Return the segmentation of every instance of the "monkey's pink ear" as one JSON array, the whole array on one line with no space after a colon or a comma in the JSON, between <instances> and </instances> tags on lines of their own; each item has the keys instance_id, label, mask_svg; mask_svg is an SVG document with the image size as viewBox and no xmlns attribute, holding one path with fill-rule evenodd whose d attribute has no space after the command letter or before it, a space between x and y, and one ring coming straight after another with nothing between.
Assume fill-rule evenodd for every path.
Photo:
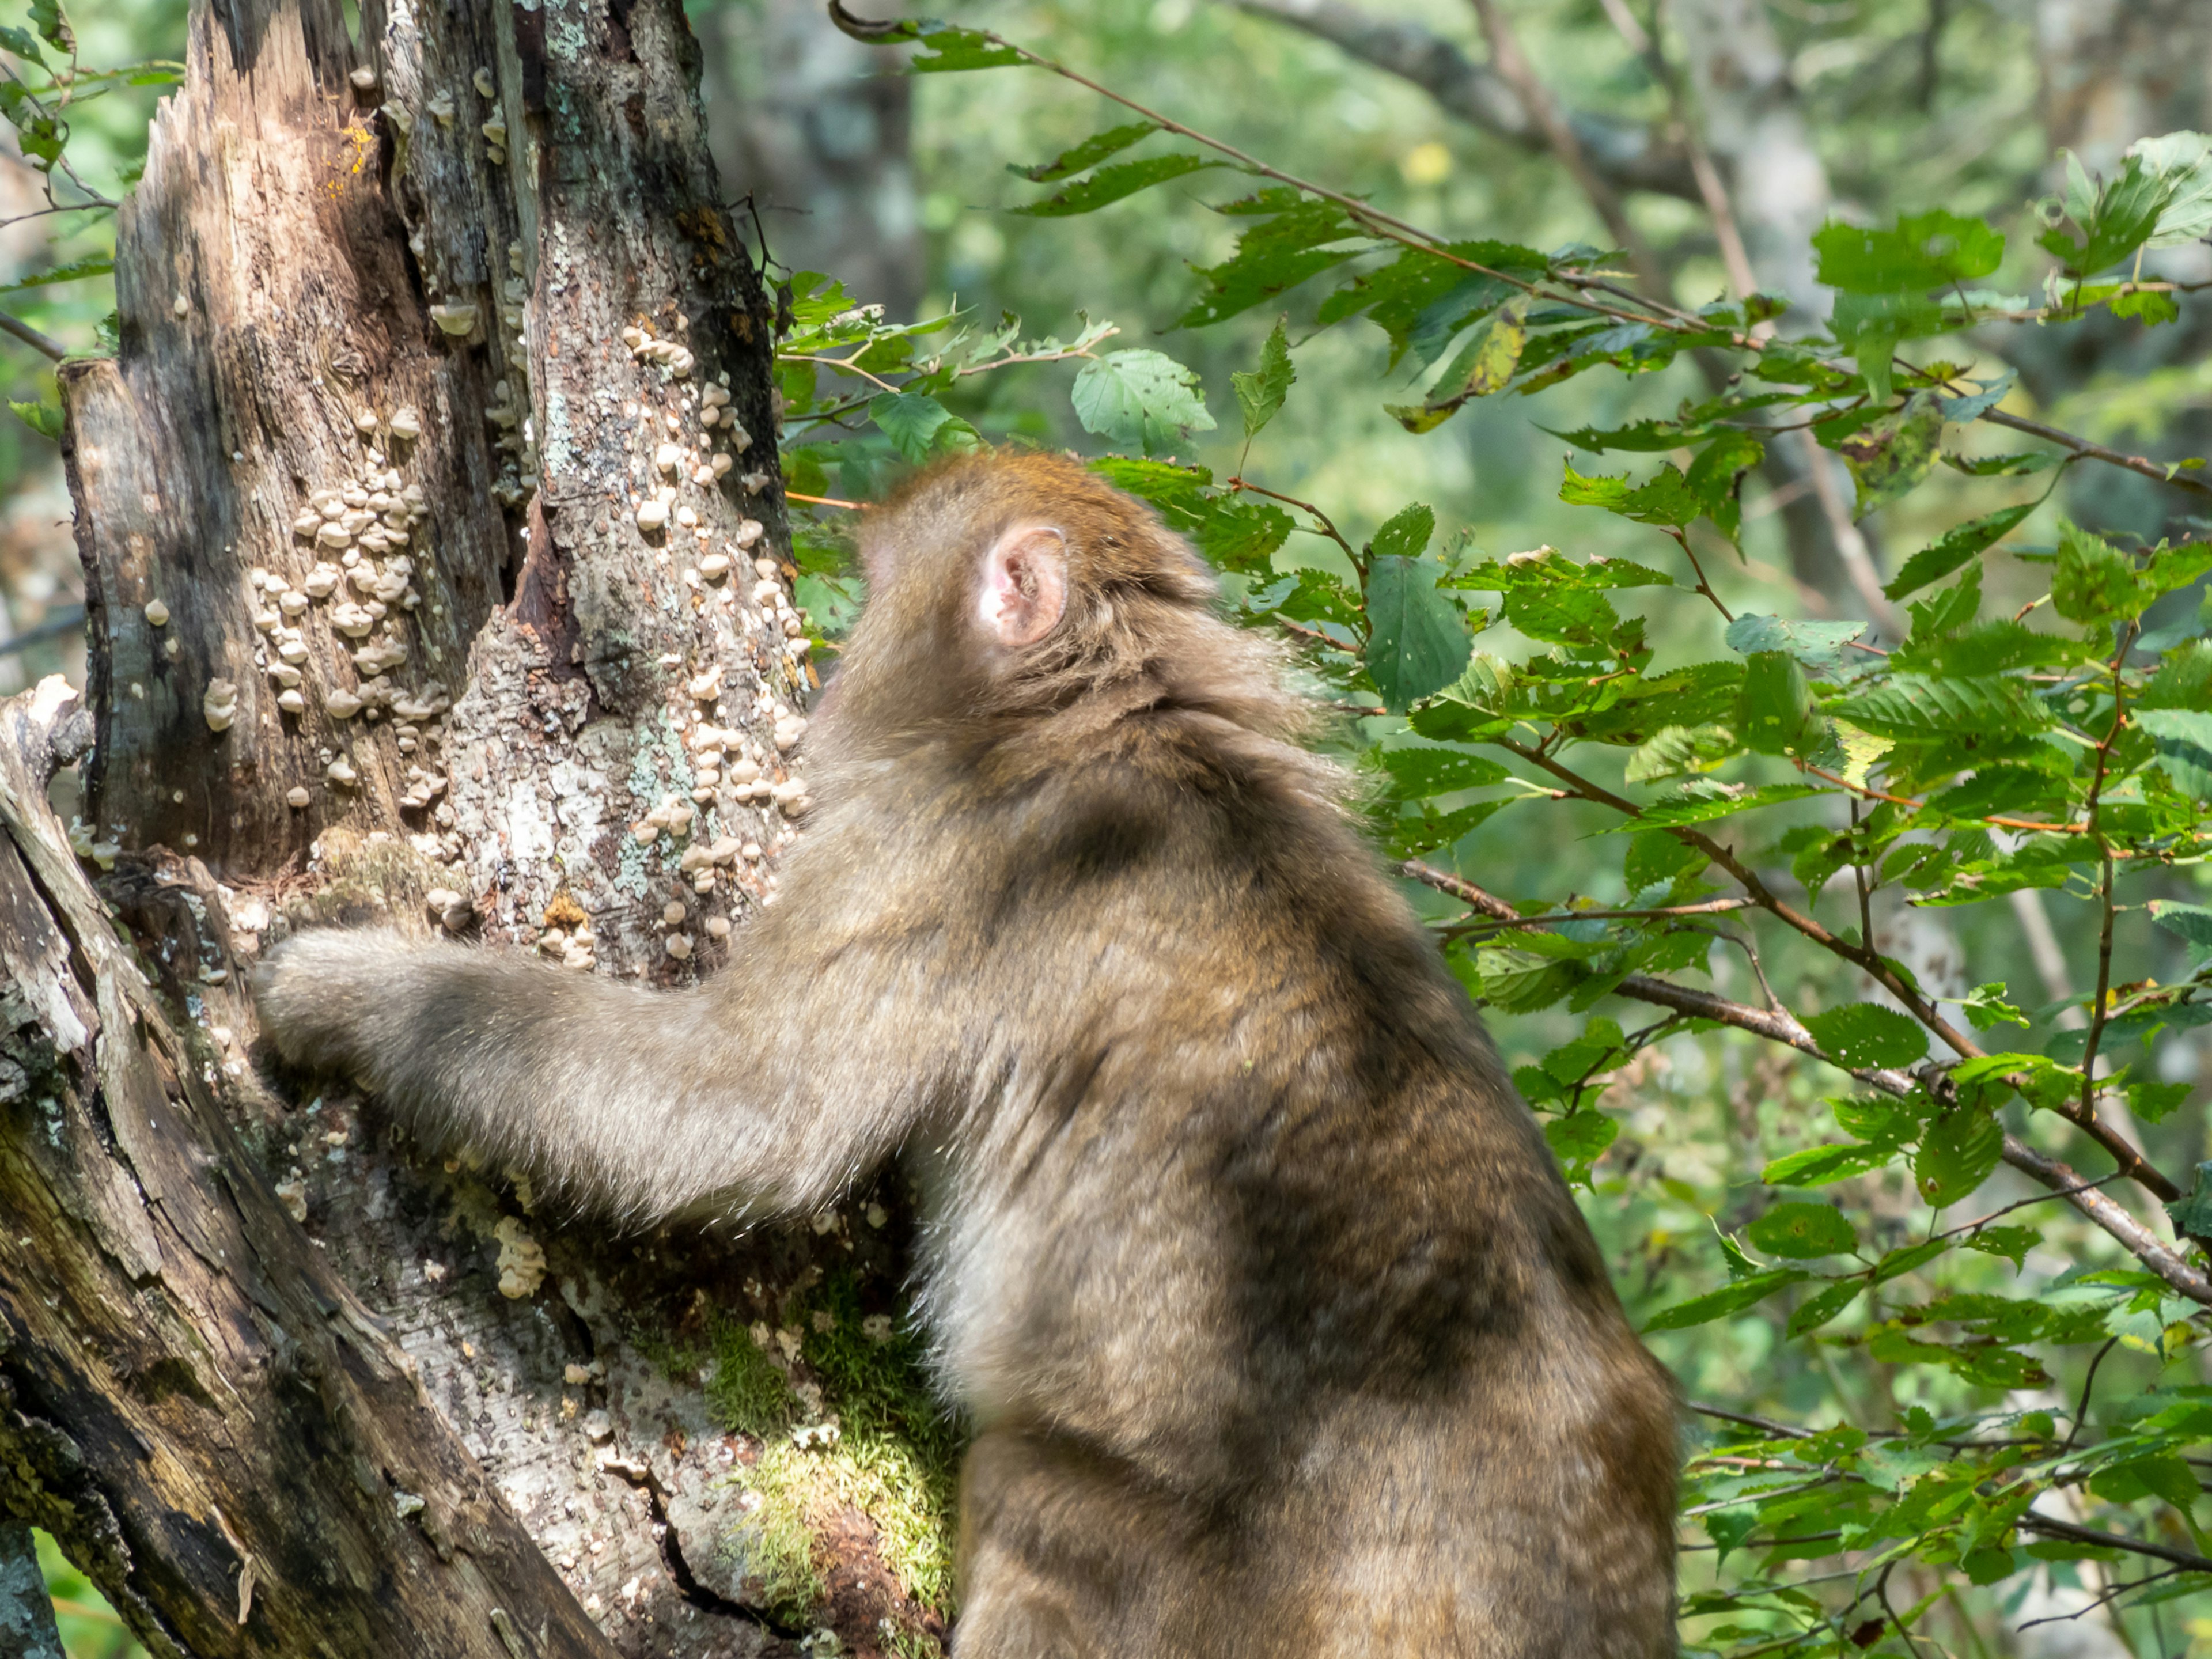
<instances>
[{"instance_id":1,"label":"monkey's pink ear","mask_svg":"<svg viewBox=\"0 0 2212 1659\"><path fill-rule=\"evenodd\" d=\"M1001 646L1023 647L1043 638L1058 623L1065 610L1066 595L1066 549L1058 530L1033 525L1018 525L1003 532L985 556L977 613L987 633Z\"/></svg>"}]
</instances>

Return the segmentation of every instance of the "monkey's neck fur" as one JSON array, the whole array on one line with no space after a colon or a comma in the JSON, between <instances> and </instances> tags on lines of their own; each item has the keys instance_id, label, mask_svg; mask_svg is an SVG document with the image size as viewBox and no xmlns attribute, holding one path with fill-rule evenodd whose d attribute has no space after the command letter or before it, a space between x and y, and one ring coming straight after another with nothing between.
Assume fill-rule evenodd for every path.
<instances>
[{"instance_id":1,"label":"monkey's neck fur","mask_svg":"<svg viewBox=\"0 0 2212 1659\"><path fill-rule=\"evenodd\" d=\"M1190 555L1132 504L1069 463L982 463L927 479L869 526L872 597L811 743L817 810L771 907L731 939L731 961L696 990L658 994L488 951L410 946L379 935L310 934L285 948L263 988L264 1011L288 1054L350 1068L428 1127L547 1171L633 1215L794 1213L820 1207L901 1149L931 1176L923 1303L945 1380L980 1431L964 1481L965 1653L1596 1655L1644 1659L1671 1650L1672 1404L1667 1381L1627 1330L1590 1236L1458 986L1338 804L1336 773L1296 745L1306 711L1280 690L1270 654L1212 613L1211 585ZM1112 1623L1127 1644L1062 1644L1055 1610Z\"/></svg>"}]
</instances>

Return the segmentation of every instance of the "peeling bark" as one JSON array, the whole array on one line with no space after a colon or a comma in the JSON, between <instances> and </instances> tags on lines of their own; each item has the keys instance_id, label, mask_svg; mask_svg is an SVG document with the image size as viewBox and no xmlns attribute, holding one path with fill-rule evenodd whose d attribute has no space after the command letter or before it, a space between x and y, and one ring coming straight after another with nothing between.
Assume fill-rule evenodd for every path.
<instances>
[{"instance_id":1,"label":"peeling bark","mask_svg":"<svg viewBox=\"0 0 2212 1659\"><path fill-rule=\"evenodd\" d=\"M145 174L118 227L119 355L64 370L65 439L94 647L86 712L56 682L0 709L0 1511L51 1529L156 1654L753 1656L832 1628L848 1652L928 1651L948 1610L933 1533L951 1433L923 1413L911 1343L896 1335L908 1224L895 1187L787 1232L629 1235L536 1206L526 1180L427 1157L344 1088L261 1073L246 974L262 950L296 926L374 918L539 950L575 970L676 981L711 965L774 884L805 805L802 736L815 680L791 596L769 384L774 315L718 190L696 92L699 57L676 0L431 7L368 0L356 44L333 0L203 0L192 9L185 83L156 118ZM86 822L64 826L46 805L46 772L82 758ZM843 1428L914 1479L898 1492L835 1460ZM730 1382L738 1361L774 1398L746 1406Z\"/></svg>"}]
</instances>

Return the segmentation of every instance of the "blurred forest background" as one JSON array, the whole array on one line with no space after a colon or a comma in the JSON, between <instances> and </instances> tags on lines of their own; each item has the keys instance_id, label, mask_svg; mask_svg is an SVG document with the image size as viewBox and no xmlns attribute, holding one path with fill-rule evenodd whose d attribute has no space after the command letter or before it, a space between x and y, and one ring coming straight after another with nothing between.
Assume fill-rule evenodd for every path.
<instances>
[{"instance_id":1,"label":"blurred forest background","mask_svg":"<svg viewBox=\"0 0 2212 1659\"><path fill-rule=\"evenodd\" d=\"M2212 3L2176 0L941 0L951 21L999 31L1276 164L1455 234L1624 248L1684 307L1723 298L1741 270L1814 319L1826 315L1807 238L1832 216L1872 224L1935 205L2022 228L2032 202L2061 187L2059 149L2106 173L2141 136L2212 126ZM960 308L1071 337L1083 312L1193 367L1218 412L1274 320L1272 306L1203 331L1171 329L1238 229L1203 206L1226 193L1189 180L1079 219L1009 216L1036 193L1007 164L1040 162L1121 117L1061 79L1018 73L916 77L830 27L815 0L697 0L707 105L728 195L747 197L778 266L828 272L896 320ZM1554 543L1579 556L1647 550L1649 532L1557 501L1560 441L1540 428L1616 427L1705 393L1689 362L1643 379L1586 375L1536 401L1486 399L1429 437L1409 436L1371 395L1388 350L1378 332L1337 330L1298 349L1297 392L1267 438L1269 486L1324 505L1356 539L1411 499L1491 557ZM1714 1238L1757 1212L1762 1164L1796 1146L1831 1076L1746 1036L1676 1037L1644 1054L1602 1103L1623 1124L1583 1200L1639 1317L1716 1276ZM1974 343L2021 374L2010 409L2163 459L2212 450L2212 296L2192 296L2176 326L2011 327ZM1731 606L1793 617L1866 616L1865 588L1946 525L2024 496L2021 480L1939 477L1862 534L1823 509L1823 480L1784 458L1747 484L1743 562L1714 577ZM113 301L106 280L40 281L112 242L112 217L95 204L128 190L156 91L119 88L73 111L75 180L54 180L54 198L94 209L44 213L46 180L9 149L0 172L0 307L73 350L95 347ZM1890 1365L1847 1346L1789 1340L1771 1309L1655 1340L1690 1397L1796 1424L1882 1425L1914 1402L1944 1411L1972 1389L1940 1370ZM81 586L56 446L22 419L0 424L0 693L82 668ZM2095 1565L2058 1563L1991 1591L1933 1585L1950 1603L1928 1627L1958 1653L2212 1655L2212 1607L2184 1598L2115 1619L2097 1609ZM1884 945L1934 984L1959 984L1966 957L2012 965L2014 1000L2057 1005L2094 978L2087 906L2059 891L1934 915L1896 908L1875 918ZM1603 890L1601 860L1553 823L1508 813L1452 849L1459 870L1508 896ZM2056 513L2145 538L2201 532L2184 497L2118 469L2080 467L2021 535L2048 544ZM981 433L1096 449L1068 413L1064 364L978 376L946 398ZM88 64L176 56L184 37L181 0L97 0L70 10ZM1654 601L1652 639L1662 664L1720 654L1714 613L1684 590ZM2197 1353L2122 1344L2104 1360L2103 1391L2212 1379ZM73 1655L136 1651L83 1586L56 1565ZM2183 943L2124 917L2114 979L2186 977ZM1784 995L1830 1002L1863 994L1832 960L1783 949L1766 965ZM2212 1157L2203 1089L2144 1137L2166 1169ZM52 404L52 362L14 337L0 337L10 402ZM1573 1022L1552 1012L1492 1022L1516 1062L1563 1040ZM2167 1081L2212 1080L2204 1029L2167 1033L2155 1060ZM1900 1222L1919 1200L1894 1170L1865 1177L1852 1202ZM2212 251L2197 243L2152 255L2158 273L2184 282L2212 277ZM1985 580L1992 600L2033 597L2045 580L1992 555ZM2063 1272L2068 1241L2088 1228L2054 1219L2022 1279ZM1228 419L1186 453L1227 474L1239 450ZM2057 1357L2047 1403L2071 1402L2088 1354ZM2034 1190L2005 1170L1974 1199L1977 1213ZM1733 222L1708 210L1716 186L1734 203Z\"/></svg>"}]
</instances>

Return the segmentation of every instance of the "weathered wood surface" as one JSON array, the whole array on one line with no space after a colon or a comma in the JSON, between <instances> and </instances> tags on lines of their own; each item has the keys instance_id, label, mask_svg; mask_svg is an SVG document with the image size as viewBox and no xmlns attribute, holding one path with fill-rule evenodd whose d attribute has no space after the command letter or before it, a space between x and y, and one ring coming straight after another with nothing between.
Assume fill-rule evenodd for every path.
<instances>
[{"instance_id":1,"label":"weathered wood surface","mask_svg":"<svg viewBox=\"0 0 2212 1659\"><path fill-rule=\"evenodd\" d=\"M119 355L64 370L65 440L92 614L92 687L63 759L87 747L85 823L52 822L36 779L57 694L14 704L15 800L0 843L0 932L12 940L1 1001L0 1506L51 1527L158 1653L752 1655L830 1629L848 1652L927 1652L942 1632L943 1589L888 1544L866 1481L830 1462L804 1485L813 1587L775 1589L755 1470L782 1431L734 1431L700 1386L732 1329L762 1345L815 1446L838 1420L812 1363L830 1284L883 1340L904 1269L902 1208L890 1192L782 1233L630 1237L533 1206L526 1182L426 1158L343 1087L262 1073L245 973L293 926L374 918L537 949L578 970L679 980L720 958L804 819L803 717L815 684L791 607L769 382L773 313L718 197L696 94L696 54L676 0L622 6L364 3L356 44L334 0L202 0L192 9L186 82L156 119L146 172L118 229Z\"/></svg>"},{"instance_id":2,"label":"weathered wood surface","mask_svg":"<svg viewBox=\"0 0 2212 1659\"><path fill-rule=\"evenodd\" d=\"M356 1654L441 1656L599 1655L609 1650L487 1479L419 1393L418 1368L285 1211L240 1143L207 1078L221 1074L205 1032L174 1023L75 859L47 802L40 766L74 701L58 679L0 706L0 1509L55 1533L156 1656Z\"/></svg>"}]
</instances>

